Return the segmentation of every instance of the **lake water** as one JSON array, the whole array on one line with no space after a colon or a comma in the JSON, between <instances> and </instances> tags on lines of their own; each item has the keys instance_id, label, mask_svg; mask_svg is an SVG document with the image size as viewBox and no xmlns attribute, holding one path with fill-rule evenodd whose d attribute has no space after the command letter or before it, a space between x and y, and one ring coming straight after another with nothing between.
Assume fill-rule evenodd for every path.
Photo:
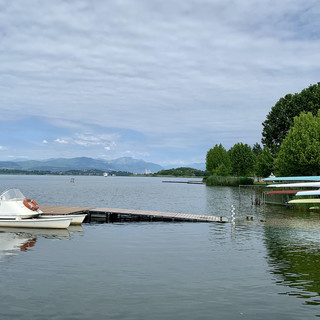
<instances>
[{"instance_id":1,"label":"lake water","mask_svg":"<svg viewBox=\"0 0 320 320\"><path fill-rule=\"evenodd\" d=\"M202 185L163 183L164 178L100 177L75 177L75 183L70 183L70 176L0 176L0 191L16 186L29 198L33 198L41 205L86 206L140 209L226 216L230 219L232 204L236 209L236 224L151 222L102 224L89 224L60 231L0 229L0 319L126 319L130 320L159 319L310 319L320 316L320 226L319 213L301 212L278 207L252 205L255 196L251 189L242 188L239 196L239 188L206 187Z\"/></svg>"}]
</instances>

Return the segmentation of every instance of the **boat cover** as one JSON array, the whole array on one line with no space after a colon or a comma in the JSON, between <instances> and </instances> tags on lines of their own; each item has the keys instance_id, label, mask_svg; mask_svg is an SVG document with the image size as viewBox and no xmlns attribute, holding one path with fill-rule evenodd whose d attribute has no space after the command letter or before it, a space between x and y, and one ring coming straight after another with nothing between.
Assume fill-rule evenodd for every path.
<instances>
[{"instance_id":1,"label":"boat cover","mask_svg":"<svg viewBox=\"0 0 320 320\"><path fill-rule=\"evenodd\" d=\"M21 200L25 199L25 197L19 189L15 188L14 189L10 189L4 192L0 195L0 200Z\"/></svg>"}]
</instances>

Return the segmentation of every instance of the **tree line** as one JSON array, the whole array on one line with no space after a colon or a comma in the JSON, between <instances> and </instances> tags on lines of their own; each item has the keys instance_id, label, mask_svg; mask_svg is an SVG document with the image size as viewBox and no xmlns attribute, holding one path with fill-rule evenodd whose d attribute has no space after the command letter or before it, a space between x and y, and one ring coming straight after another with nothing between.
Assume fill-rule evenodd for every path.
<instances>
[{"instance_id":1,"label":"tree line","mask_svg":"<svg viewBox=\"0 0 320 320\"><path fill-rule=\"evenodd\" d=\"M207 152L206 161L206 169L211 175L218 176L255 176L266 177L273 173L278 176L313 175L320 175L320 82L310 86L299 93L289 94L282 98L274 105L263 123L262 140L262 147L258 142L252 147L241 142L237 143L227 151L221 144L217 144Z\"/></svg>"},{"instance_id":2,"label":"tree line","mask_svg":"<svg viewBox=\"0 0 320 320\"><path fill-rule=\"evenodd\" d=\"M169 176L188 177L201 177L208 176L208 173L204 171L188 167L178 167L180 168L175 168L163 170L158 171L154 176Z\"/></svg>"}]
</instances>

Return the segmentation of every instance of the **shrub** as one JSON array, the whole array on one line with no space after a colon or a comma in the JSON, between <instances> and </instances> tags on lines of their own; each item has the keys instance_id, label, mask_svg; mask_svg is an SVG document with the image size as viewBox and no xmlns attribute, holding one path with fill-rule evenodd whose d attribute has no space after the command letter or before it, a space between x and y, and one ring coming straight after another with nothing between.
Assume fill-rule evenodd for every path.
<instances>
[{"instance_id":1,"label":"shrub","mask_svg":"<svg viewBox=\"0 0 320 320\"><path fill-rule=\"evenodd\" d=\"M230 186L249 185L253 185L254 181L253 178L245 177L233 177L227 176L229 177L221 176L209 176L206 180L206 185L209 186Z\"/></svg>"}]
</instances>

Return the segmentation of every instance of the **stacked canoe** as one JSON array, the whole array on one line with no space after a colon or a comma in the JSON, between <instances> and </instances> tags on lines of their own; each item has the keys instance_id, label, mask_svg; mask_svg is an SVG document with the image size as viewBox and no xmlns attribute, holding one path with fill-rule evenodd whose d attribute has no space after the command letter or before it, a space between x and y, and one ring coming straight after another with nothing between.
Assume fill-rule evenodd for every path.
<instances>
[{"instance_id":1,"label":"stacked canoe","mask_svg":"<svg viewBox=\"0 0 320 320\"><path fill-rule=\"evenodd\" d=\"M267 194L282 194L290 194L294 195L294 198L288 201L287 204L292 205L302 205L306 206L310 209L320 209L320 176L304 176L300 177L270 177L263 180L267 182L274 182L266 187L273 188L280 188L283 190L277 191L279 190L267 192ZM302 188L305 189L307 190L302 190Z\"/></svg>"}]
</instances>

